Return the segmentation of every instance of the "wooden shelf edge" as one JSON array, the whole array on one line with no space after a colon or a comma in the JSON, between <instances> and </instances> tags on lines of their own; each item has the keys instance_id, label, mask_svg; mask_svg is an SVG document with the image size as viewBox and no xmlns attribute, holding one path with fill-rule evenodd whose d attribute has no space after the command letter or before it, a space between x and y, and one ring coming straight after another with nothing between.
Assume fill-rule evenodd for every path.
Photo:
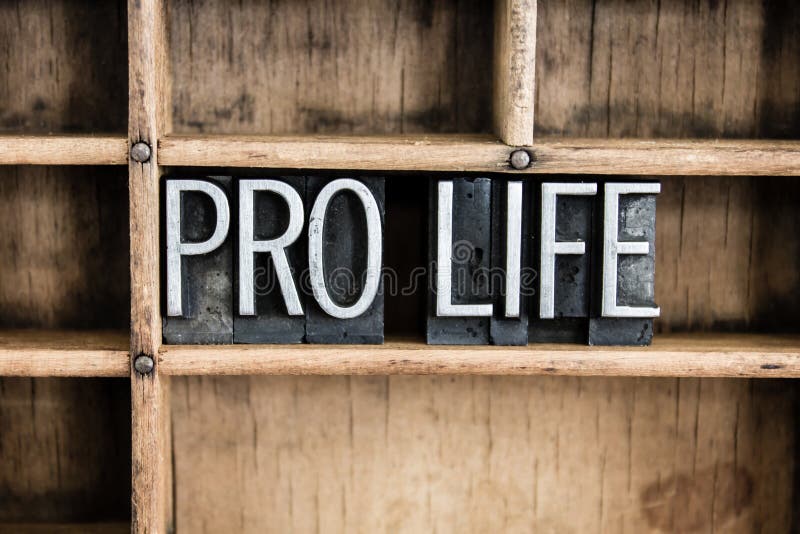
<instances>
[{"instance_id":1,"label":"wooden shelf edge","mask_svg":"<svg viewBox=\"0 0 800 534\"><path fill-rule=\"evenodd\" d=\"M162 346L158 362L160 373L170 375L392 375L435 374L613 376L674 377L800 377L800 336L773 336L740 334L722 335L658 335L652 347L593 347L574 345L530 345L526 347L473 347L429 346L420 341L392 341L380 346L353 345L344 346L290 345Z\"/></svg>"},{"instance_id":2,"label":"wooden shelf edge","mask_svg":"<svg viewBox=\"0 0 800 534\"><path fill-rule=\"evenodd\" d=\"M663 139L554 139L546 138L534 143L535 162L533 166L543 172L571 174L632 175L691 175L732 176L792 176L800 174L800 141L768 140L707 140L693 139L685 140Z\"/></svg>"},{"instance_id":3,"label":"wooden shelf edge","mask_svg":"<svg viewBox=\"0 0 800 534\"><path fill-rule=\"evenodd\" d=\"M508 160L511 149L489 135L360 136L228 136L206 135L170 135L159 140L159 164L167 166L250 167L263 168L404 171L501 172L508 169Z\"/></svg>"},{"instance_id":4,"label":"wooden shelf edge","mask_svg":"<svg viewBox=\"0 0 800 534\"><path fill-rule=\"evenodd\" d=\"M113 136L77 135L10 135L2 134L0 138L0 165L126 165L128 161L128 143L125 135Z\"/></svg>"},{"instance_id":5,"label":"wooden shelf edge","mask_svg":"<svg viewBox=\"0 0 800 534\"><path fill-rule=\"evenodd\" d=\"M800 141L740 140L669 140L545 138L535 141L531 149L534 162L528 169L518 171L509 167L509 158L513 148L488 135L352 136L244 136L222 135L170 135L159 140L159 163L166 166L226 167L384 171L495 172L515 174L678 175L763 176L800 175Z\"/></svg>"},{"instance_id":6,"label":"wooden shelf edge","mask_svg":"<svg viewBox=\"0 0 800 534\"><path fill-rule=\"evenodd\" d=\"M62 331L40 330L0 331L0 376L35 377L126 377L130 375L129 350L129 336L125 332L107 331Z\"/></svg>"}]
</instances>

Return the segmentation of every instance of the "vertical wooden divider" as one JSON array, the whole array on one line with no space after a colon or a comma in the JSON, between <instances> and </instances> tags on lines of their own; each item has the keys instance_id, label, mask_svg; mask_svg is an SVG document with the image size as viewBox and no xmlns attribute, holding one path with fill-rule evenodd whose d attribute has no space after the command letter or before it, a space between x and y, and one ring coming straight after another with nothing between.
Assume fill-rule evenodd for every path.
<instances>
[{"instance_id":1,"label":"vertical wooden divider","mask_svg":"<svg viewBox=\"0 0 800 534\"><path fill-rule=\"evenodd\" d=\"M129 159L131 309L132 476L132 533L164 533L172 530L172 479L169 443L170 430L167 379L159 377L158 352L161 341L159 243L159 192L158 139L168 128L168 81L165 0L128 0L129 113L129 148L139 142L147 143L151 150L150 159L142 163ZM150 356L155 363L153 371L144 375L134 369L133 362L140 355Z\"/></svg>"},{"instance_id":2,"label":"vertical wooden divider","mask_svg":"<svg viewBox=\"0 0 800 534\"><path fill-rule=\"evenodd\" d=\"M499 139L507 145L516 146L531 146L533 142L534 119L537 0L495 0L493 114L494 130Z\"/></svg>"}]
</instances>

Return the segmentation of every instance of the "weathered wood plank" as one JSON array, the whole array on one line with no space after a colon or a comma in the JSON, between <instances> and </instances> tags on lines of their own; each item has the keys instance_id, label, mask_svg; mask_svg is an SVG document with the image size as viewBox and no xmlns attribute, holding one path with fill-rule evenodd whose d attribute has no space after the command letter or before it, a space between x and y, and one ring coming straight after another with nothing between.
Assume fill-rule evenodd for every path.
<instances>
[{"instance_id":1,"label":"weathered wood plank","mask_svg":"<svg viewBox=\"0 0 800 534\"><path fill-rule=\"evenodd\" d=\"M172 93L176 132L186 133L293 134L394 134L436 132L491 132L492 86L492 3L481 0L342 0L327 3L313 0L282 2L230 2L226 0L176 0L169 2Z\"/></svg>"},{"instance_id":2,"label":"weathered wood plank","mask_svg":"<svg viewBox=\"0 0 800 534\"><path fill-rule=\"evenodd\" d=\"M800 6L791 0L760 2L749 0L682 0L663 2L656 0L570 0L544 3L540 4L537 43L536 133L578 137L779 138L796 139L800 133L800 69L795 68L800 48Z\"/></svg>"},{"instance_id":3,"label":"weathered wood plank","mask_svg":"<svg viewBox=\"0 0 800 534\"><path fill-rule=\"evenodd\" d=\"M129 258L127 230L127 189L124 171L120 168L25 166L0 167L0 328L127 329L129 322Z\"/></svg>"},{"instance_id":4,"label":"weathered wood plank","mask_svg":"<svg viewBox=\"0 0 800 534\"><path fill-rule=\"evenodd\" d=\"M650 532L654 531L699 532L712 530L790 532L797 429L793 413L797 389L783 381L524 377L375 377L194 377L174 379L173 413L177 480L176 506L179 528L202 534L229 530L240 532L404 532Z\"/></svg>"},{"instance_id":5,"label":"weathered wood plank","mask_svg":"<svg viewBox=\"0 0 800 534\"><path fill-rule=\"evenodd\" d=\"M132 366L137 356L144 355L156 358L161 341L159 241L159 170L157 139L169 128L166 35L166 6L164 0L128 0L129 79L129 144L145 142L152 148L150 160L142 162L129 161L131 260L131 380L132 418L132 532L141 534L164 533L171 529L171 508L167 507L171 493L165 484L170 480L166 433L168 422L168 413L166 385L159 376L158 365L147 375L140 375Z\"/></svg>"},{"instance_id":6,"label":"weathered wood plank","mask_svg":"<svg viewBox=\"0 0 800 534\"><path fill-rule=\"evenodd\" d=\"M41 135L11 135L1 134L0 139L0 165L20 165L24 164L37 165L126 165L128 160L127 142L124 136Z\"/></svg>"},{"instance_id":7,"label":"weathered wood plank","mask_svg":"<svg viewBox=\"0 0 800 534\"><path fill-rule=\"evenodd\" d=\"M494 56L493 105L494 133L507 145L528 146L533 145L534 121L536 42L537 20L537 0L499 0L495 2L494 25Z\"/></svg>"},{"instance_id":8,"label":"weathered wood plank","mask_svg":"<svg viewBox=\"0 0 800 534\"><path fill-rule=\"evenodd\" d=\"M166 165L224 167L270 167L275 168L392 171L507 172L513 174L681 175L754 176L780 175L793 176L800 174L800 141L731 140L669 140L541 138L532 149L534 164L522 171L513 170L509 165L511 149L490 136L476 135L445 135L356 137L344 136L244 136L174 135L162 138L159 143L161 162Z\"/></svg>"},{"instance_id":9,"label":"weathered wood plank","mask_svg":"<svg viewBox=\"0 0 800 534\"><path fill-rule=\"evenodd\" d=\"M99 3L88 0L8 0L0 3L0 133L103 132L124 132L126 128L127 77L125 0L115 0Z\"/></svg>"},{"instance_id":10,"label":"weathered wood plank","mask_svg":"<svg viewBox=\"0 0 800 534\"><path fill-rule=\"evenodd\" d=\"M10 376L45 377L50 376L101 377L124 377L129 375L128 335L126 332L108 331L73 331L33 329L29 330L0 330L0 376Z\"/></svg>"},{"instance_id":11,"label":"weathered wood plank","mask_svg":"<svg viewBox=\"0 0 800 534\"><path fill-rule=\"evenodd\" d=\"M420 341L387 341L384 346L372 347L355 345L318 347L292 345L244 346L164 346L159 362L162 373L170 375L285 374L345 375L350 374L484 374L604 376L686 376L735 377L739 376L780 377L800 376L800 339L796 336L773 336L749 334L673 334L656 336L651 348L631 347L593 347L569 344L538 344L525 347L455 347L449 346L431 347Z\"/></svg>"}]
</instances>

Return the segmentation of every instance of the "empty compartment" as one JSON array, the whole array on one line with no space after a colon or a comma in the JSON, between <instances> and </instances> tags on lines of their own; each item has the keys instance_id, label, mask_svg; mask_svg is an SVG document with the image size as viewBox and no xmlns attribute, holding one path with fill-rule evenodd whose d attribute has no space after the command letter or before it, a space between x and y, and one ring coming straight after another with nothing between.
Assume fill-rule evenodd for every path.
<instances>
[{"instance_id":1,"label":"empty compartment","mask_svg":"<svg viewBox=\"0 0 800 534\"><path fill-rule=\"evenodd\" d=\"M12 166L0 168L0 328L91 329L128 329L130 309L128 202L126 168L108 167L63 167Z\"/></svg>"},{"instance_id":2,"label":"empty compartment","mask_svg":"<svg viewBox=\"0 0 800 534\"><path fill-rule=\"evenodd\" d=\"M493 4L485 1L352 0L329 2L318 0L293 0L229 2L225 0L169 0L169 46L171 57L173 129L176 133L304 134L410 134L448 132L468 133L491 131Z\"/></svg>"},{"instance_id":3,"label":"empty compartment","mask_svg":"<svg viewBox=\"0 0 800 534\"><path fill-rule=\"evenodd\" d=\"M0 2L0 118L0 133L96 133L125 132L127 128L127 14L125 0L97 2L89 0L16 0Z\"/></svg>"},{"instance_id":4,"label":"empty compartment","mask_svg":"<svg viewBox=\"0 0 800 534\"><path fill-rule=\"evenodd\" d=\"M130 393L128 379L0 378L0 450L2 454L0 465L0 532L19 532L11 524L125 523L130 521Z\"/></svg>"},{"instance_id":5,"label":"empty compartment","mask_svg":"<svg viewBox=\"0 0 800 534\"><path fill-rule=\"evenodd\" d=\"M652 532L751 531L788 532L792 527L796 439L796 389L790 381L607 378L398 376L392 377L189 377L172 379L172 410L176 532L482 532Z\"/></svg>"},{"instance_id":6,"label":"empty compartment","mask_svg":"<svg viewBox=\"0 0 800 534\"><path fill-rule=\"evenodd\" d=\"M796 230L800 225L800 182L790 177L669 177L662 179L662 192L658 197L656 252L656 296L662 315L656 322L656 332L683 331L781 332L791 333L800 331L800 239Z\"/></svg>"},{"instance_id":7,"label":"empty compartment","mask_svg":"<svg viewBox=\"0 0 800 534\"><path fill-rule=\"evenodd\" d=\"M754 0L672 0L663 2L650 0L602 1L571 0L563 2L539 2L536 73L536 134L598 137L797 138L800 132L800 4L789 0L765 2Z\"/></svg>"}]
</instances>

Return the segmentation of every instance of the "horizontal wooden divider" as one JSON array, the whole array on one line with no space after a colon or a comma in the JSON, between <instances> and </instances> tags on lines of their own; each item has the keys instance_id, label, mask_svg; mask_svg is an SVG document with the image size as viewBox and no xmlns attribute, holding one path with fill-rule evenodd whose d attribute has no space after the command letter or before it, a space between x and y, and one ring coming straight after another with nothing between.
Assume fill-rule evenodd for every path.
<instances>
[{"instance_id":1,"label":"horizontal wooden divider","mask_svg":"<svg viewBox=\"0 0 800 534\"><path fill-rule=\"evenodd\" d=\"M616 175L697 175L720 176L790 176L800 174L800 141L741 140L599 139L546 139L534 145L535 160L534 171L550 173Z\"/></svg>"},{"instance_id":2,"label":"horizontal wooden divider","mask_svg":"<svg viewBox=\"0 0 800 534\"><path fill-rule=\"evenodd\" d=\"M792 176L800 174L800 141L738 140L713 140L565 139L543 138L530 148L534 161L528 169L514 170L509 165L509 157L514 148L502 143L491 135L459 135L387 136L352 137L348 136L253 136L173 135L160 139L160 164L167 166L232 167L385 171L491 172L561 174L638 175L697 175ZM0 165L123 165L128 163L127 142L123 136L59 135L0 135Z\"/></svg>"},{"instance_id":3,"label":"horizontal wooden divider","mask_svg":"<svg viewBox=\"0 0 800 534\"><path fill-rule=\"evenodd\" d=\"M105 331L18 330L0 331L0 376L53 377L124 377L129 375L129 336L127 332Z\"/></svg>"},{"instance_id":4,"label":"horizontal wooden divider","mask_svg":"<svg viewBox=\"0 0 800 534\"><path fill-rule=\"evenodd\" d=\"M547 344L518 347L485 346L477 347L449 346L429 346L420 341L390 341L383 345L344 345L340 346L290 345L163 346L159 356L159 368L164 375L348 375L441 374L613 376L708 377L800 377L800 336L777 336L742 334L688 334L684 335L657 335L651 347L594 347L566 344Z\"/></svg>"},{"instance_id":5,"label":"horizontal wooden divider","mask_svg":"<svg viewBox=\"0 0 800 534\"><path fill-rule=\"evenodd\" d=\"M206 166L305 169L408 171L434 170L460 172L470 171L497 172L508 168L510 149L490 135L369 136L365 137L345 136L214 136L173 135L159 139L160 164L168 166Z\"/></svg>"},{"instance_id":6,"label":"horizontal wooden divider","mask_svg":"<svg viewBox=\"0 0 800 534\"><path fill-rule=\"evenodd\" d=\"M800 141L728 140L706 140L562 139L544 138L530 147L534 162L525 170L515 170L510 167L509 158L514 149L487 135L440 135L355 137L343 136L244 136L172 135L159 139L160 164L170 166L246 167L285 169L315 169L381 171L504 172L513 173L628 175L800 175Z\"/></svg>"},{"instance_id":7,"label":"horizontal wooden divider","mask_svg":"<svg viewBox=\"0 0 800 534\"><path fill-rule=\"evenodd\" d=\"M112 136L78 135L0 135L0 165L124 165L128 163L128 145L125 135Z\"/></svg>"}]
</instances>

